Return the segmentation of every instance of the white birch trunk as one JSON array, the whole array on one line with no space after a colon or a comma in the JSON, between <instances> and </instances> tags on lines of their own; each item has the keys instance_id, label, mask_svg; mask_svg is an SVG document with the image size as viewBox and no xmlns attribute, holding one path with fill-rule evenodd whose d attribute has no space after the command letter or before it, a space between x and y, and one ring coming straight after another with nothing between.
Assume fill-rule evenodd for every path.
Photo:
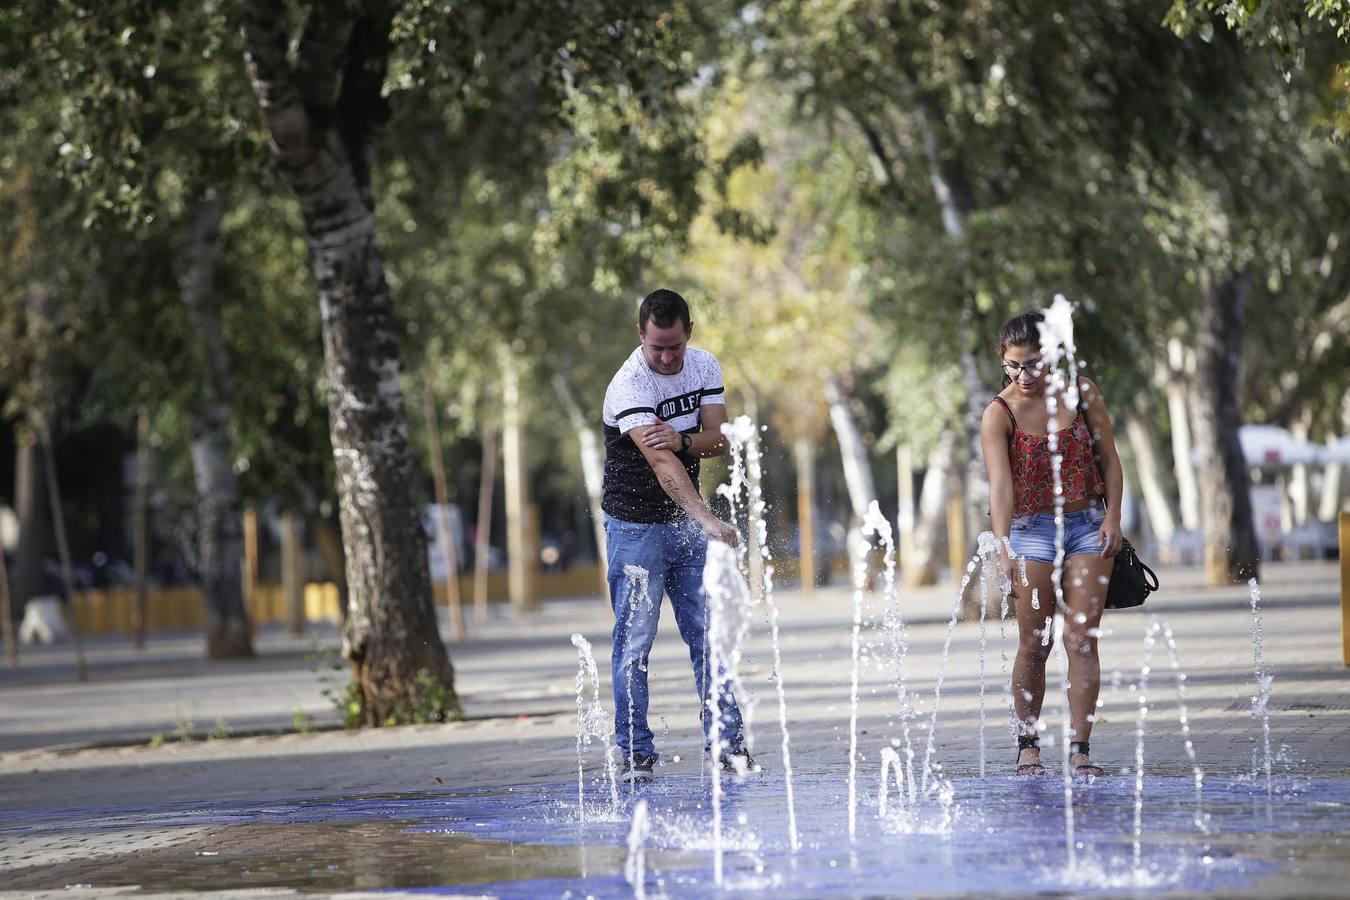
<instances>
[{"instance_id":1,"label":"white birch trunk","mask_svg":"<svg viewBox=\"0 0 1350 900\"><path fill-rule=\"evenodd\" d=\"M954 453L958 434L952 429L945 430L928 454L924 477L919 496L917 516L914 529L912 562L902 571L903 584L908 587L936 584L942 561L943 537L947 524L947 502L951 489L951 480L956 470Z\"/></svg>"},{"instance_id":2,"label":"white birch trunk","mask_svg":"<svg viewBox=\"0 0 1350 900\"><path fill-rule=\"evenodd\" d=\"M1173 338L1168 341L1169 366L1164 379L1164 388L1167 400L1174 470L1178 488L1181 526L1188 531L1197 531L1201 528L1199 490L1196 469L1192 460L1193 450L1188 403L1188 382L1194 371L1195 359L1194 351L1185 348L1179 339Z\"/></svg>"},{"instance_id":3,"label":"white birch trunk","mask_svg":"<svg viewBox=\"0 0 1350 900\"><path fill-rule=\"evenodd\" d=\"M855 526L860 523L870 505L877 498L866 447L859 427L850 405L850 397L835 377L831 376L826 382L825 397L829 407L831 420L840 449L844 474Z\"/></svg>"},{"instance_id":4,"label":"white birch trunk","mask_svg":"<svg viewBox=\"0 0 1350 900\"><path fill-rule=\"evenodd\" d=\"M1176 529L1176 520L1164 485L1159 475L1161 470L1157 452L1157 435L1150 418L1139 414L1128 414L1125 421L1126 431L1134 459L1136 472L1145 506L1153 532L1160 546L1165 548L1172 538Z\"/></svg>"}]
</instances>

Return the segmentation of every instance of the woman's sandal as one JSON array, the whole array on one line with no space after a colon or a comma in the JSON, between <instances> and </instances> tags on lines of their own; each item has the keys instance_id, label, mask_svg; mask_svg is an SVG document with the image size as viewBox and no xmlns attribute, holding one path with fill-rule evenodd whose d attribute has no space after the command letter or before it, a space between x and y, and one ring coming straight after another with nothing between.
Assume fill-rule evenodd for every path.
<instances>
[{"instance_id":1,"label":"woman's sandal","mask_svg":"<svg viewBox=\"0 0 1350 900\"><path fill-rule=\"evenodd\" d=\"M1105 776L1105 772L1101 767L1091 763L1078 765L1074 769L1074 776L1079 778L1092 779ZM1085 741L1070 742L1070 756L1080 754L1090 756L1090 743Z\"/></svg>"},{"instance_id":2,"label":"woman's sandal","mask_svg":"<svg viewBox=\"0 0 1350 900\"><path fill-rule=\"evenodd\" d=\"M1034 763L1016 764L1015 773L1018 777L1046 776L1048 772L1044 765L1039 762ZM1018 753L1016 759L1020 759L1021 752L1026 749L1034 749L1039 750L1039 740L1037 735L1018 735Z\"/></svg>"}]
</instances>

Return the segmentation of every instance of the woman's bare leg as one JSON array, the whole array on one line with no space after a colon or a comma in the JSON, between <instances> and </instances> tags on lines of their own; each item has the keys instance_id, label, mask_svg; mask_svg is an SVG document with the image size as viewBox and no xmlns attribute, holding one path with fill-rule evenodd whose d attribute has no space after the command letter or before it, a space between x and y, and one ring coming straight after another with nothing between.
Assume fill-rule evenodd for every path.
<instances>
[{"instance_id":1,"label":"woman's bare leg","mask_svg":"<svg viewBox=\"0 0 1350 900\"><path fill-rule=\"evenodd\" d=\"M1074 555L1067 560L1063 577L1063 590L1068 611L1065 624L1064 637L1068 661L1071 741L1089 741L1096 714L1101 678L1097 636L1114 559L1103 559L1095 555ZM1087 754L1074 754L1069 763L1075 769L1092 765ZM1099 774L1094 768L1089 774Z\"/></svg>"},{"instance_id":2,"label":"woman's bare leg","mask_svg":"<svg viewBox=\"0 0 1350 900\"><path fill-rule=\"evenodd\" d=\"M1046 618L1054 615L1054 597L1052 581L1053 566L1048 563L1028 561L1026 567L1028 585L1020 584L1020 571L1014 570L1014 591L1019 638L1012 676L1012 693L1019 734L1035 734L1045 692L1045 675L1046 661L1053 646L1053 633L1047 633ZM1034 765L1040 762L1039 749L1027 748L1019 753L1017 765ZM1038 606L1033 607L1033 596Z\"/></svg>"}]
</instances>

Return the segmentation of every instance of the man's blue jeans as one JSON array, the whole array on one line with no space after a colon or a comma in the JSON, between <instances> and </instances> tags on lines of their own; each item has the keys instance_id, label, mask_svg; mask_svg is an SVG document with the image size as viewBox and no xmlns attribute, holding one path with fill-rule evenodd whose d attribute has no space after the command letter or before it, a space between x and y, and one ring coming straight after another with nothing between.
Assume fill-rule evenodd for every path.
<instances>
[{"instance_id":1,"label":"man's blue jeans","mask_svg":"<svg viewBox=\"0 0 1350 900\"><path fill-rule=\"evenodd\" d=\"M612 639L612 681L614 690L616 741L624 757L656 759L652 732L648 724L648 658L655 638L663 594L668 594L681 637L689 648L706 745L710 739L711 719L707 705L710 676L706 637L706 618L702 579L706 556L707 539L698 525L688 518L669 524L632 523L606 516L608 581L616 619ZM727 747L740 749L743 739L742 716L728 685L719 694L720 734ZM625 566L638 566L648 573L647 596L641 595L639 579L625 572Z\"/></svg>"}]
</instances>

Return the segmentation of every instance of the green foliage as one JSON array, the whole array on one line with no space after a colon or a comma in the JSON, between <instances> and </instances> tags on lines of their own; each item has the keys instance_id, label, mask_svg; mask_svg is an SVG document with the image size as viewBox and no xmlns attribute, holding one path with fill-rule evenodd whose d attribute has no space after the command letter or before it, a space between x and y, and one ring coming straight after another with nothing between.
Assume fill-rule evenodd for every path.
<instances>
[{"instance_id":1,"label":"green foliage","mask_svg":"<svg viewBox=\"0 0 1350 900\"><path fill-rule=\"evenodd\" d=\"M453 694L444 683L434 677L424 668L416 673L414 684L414 697L410 706L386 718L382 725L388 726L437 723L449 721L458 718L460 713L458 703Z\"/></svg>"},{"instance_id":2,"label":"green foliage","mask_svg":"<svg viewBox=\"0 0 1350 900\"><path fill-rule=\"evenodd\" d=\"M349 730L361 728L364 723L364 699L359 682L354 679L348 682L344 690L331 696L342 719L343 727Z\"/></svg>"},{"instance_id":3,"label":"green foliage","mask_svg":"<svg viewBox=\"0 0 1350 900\"><path fill-rule=\"evenodd\" d=\"M194 722L190 716L179 716L175 711L174 738L180 743L191 743L195 741L194 732Z\"/></svg>"},{"instance_id":4,"label":"green foliage","mask_svg":"<svg viewBox=\"0 0 1350 900\"><path fill-rule=\"evenodd\" d=\"M1219 21L1251 47L1272 48L1286 81L1291 81L1296 71L1308 71L1317 87L1322 110L1312 124L1314 128L1327 128L1337 141L1344 141L1350 130L1350 3L1344 0L1173 0L1164 20L1166 25L1180 36L1196 34L1207 42L1213 40L1215 20Z\"/></svg>"}]
</instances>

